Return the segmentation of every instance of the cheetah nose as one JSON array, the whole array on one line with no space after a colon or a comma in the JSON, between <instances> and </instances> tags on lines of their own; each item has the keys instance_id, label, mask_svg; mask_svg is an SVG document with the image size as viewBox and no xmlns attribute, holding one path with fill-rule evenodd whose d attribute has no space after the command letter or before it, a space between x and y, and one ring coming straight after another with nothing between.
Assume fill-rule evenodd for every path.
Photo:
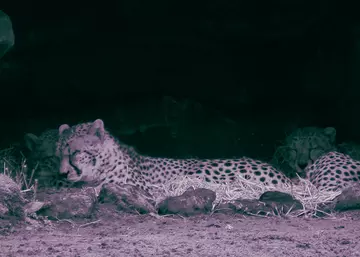
<instances>
[{"instance_id":1,"label":"cheetah nose","mask_svg":"<svg viewBox=\"0 0 360 257\"><path fill-rule=\"evenodd\" d=\"M302 164L299 163L298 165L301 170L306 170L304 169L308 166L307 165L306 163L300 163Z\"/></svg>"}]
</instances>

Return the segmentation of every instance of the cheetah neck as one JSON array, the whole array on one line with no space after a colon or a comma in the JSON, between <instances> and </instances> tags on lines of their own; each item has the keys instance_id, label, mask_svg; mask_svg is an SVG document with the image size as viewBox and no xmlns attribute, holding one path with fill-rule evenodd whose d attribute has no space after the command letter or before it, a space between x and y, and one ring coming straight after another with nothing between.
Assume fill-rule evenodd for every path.
<instances>
[{"instance_id":1,"label":"cheetah neck","mask_svg":"<svg viewBox=\"0 0 360 257\"><path fill-rule=\"evenodd\" d=\"M107 132L104 142L101 146L100 151L104 156L101 160L100 164L96 168L97 177L100 179L101 184L111 183L115 182L118 184L123 184L128 183L129 178L139 173L138 160L141 159L141 155L137 153L135 149L122 143L108 133Z\"/></svg>"},{"instance_id":2,"label":"cheetah neck","mask_svg":"<svg viewBox=\"0 0 360 257\"><path fill-rule=\"evenodd\" d=\"M102 160L102 162L99 168L97 177L101 178L101 183L131 184L142 187L146 190L149 190L150 185L160 184L174 177L183 176L195 169L201 160L193 159L177 159L156 157L152 157L140 154L132 147L122 143L108 133L101 148L102 153L106 152L106 158Z\"/></svg>"}]
</instances>

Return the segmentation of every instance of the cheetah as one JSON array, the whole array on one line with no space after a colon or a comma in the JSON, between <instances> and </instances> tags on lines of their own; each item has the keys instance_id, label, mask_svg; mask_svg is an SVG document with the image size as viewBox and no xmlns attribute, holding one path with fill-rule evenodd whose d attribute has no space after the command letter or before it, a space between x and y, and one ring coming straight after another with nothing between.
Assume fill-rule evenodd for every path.
<instances>
[{"instance_id":1,"label":"cheetah","mask_svg":"<svg viewBox=\"0 0 360 257\"><path fill-rule=\"evenodd\" d=\"M68 180L75 182L78 181L83 181L97 184L99 186L106 184L113 183L118 185L127 184L139 187L144 190L150 193L154 185L162 184L175 177L186 175L192 177L201 178L208 182L215 183L233 182L240 173L244 179L278 187L291 184L291 182L287 177L267 163L245 157L237 159L173 159L167 158L151 157L140 154L133 148L122 143L108 132L105 128L102 120L98 119L93 122L83 123L71 127L65 123L59 127L59 140L56 152L61 161L60 172L67 175Z\"/></svg>"},{"instance_id":2,"label":"cheetah","mask_svg":"<svg viewBox=\"0 0 360 257\"><path fill-rule=\"evenodd\" d=\"M297 129L287 136L283 145L278 147L271 163L276 167L283 171L289 178L296 178L298 175L303 178L307 177L306 172L306 168L311 165L321 156L329 152L336 150L335 140L336 138L336 129L332 127L323 128L311 127L306 127Z\"/></svg>"},{"instance_id":3,"label":"cheetah","mask_svg":"<svg viewBox=\"0 0 360 257\"><path fill-rule=\"evenodd\" d=\"M359 183L360 177L360 161L354 160L348 155L338 152L332 151L323 155L319 158L312 164L305 168L305 173L309 175L307 177L313 185L319 189L330 191L342 190L354 184L355 183Z\"/></svg>"},{"instance_id":4,"label":"cheetah","mask_svg":"<svg viewBox=\"0 0 360 257\"><path fill-rule=\"evenodd\" d=\"M25 145L28 151L27 156L26 155L28 169L27 170L27 177L29 180L32 175L34 179L38 179L38 184L39 188L46 187L67 187L71 185L66 179L66 176L59 173L60 163L60 159L56 155L56 147L59 136L58 135L58 129L50 129L52 130L47 130L38 136L31 133L27 133L24 137ZM33 170L35 172L32 174Z\"/></svg>"},{"instance_id":5,"label":"cheetah","mask_svg":"<svg viewBox=\"0 0 360 257\"><path fill-rule=\"evenodd\" d=\"M44 132L39 136L33 135L35 134L29 133L25 134L24 138L25 144L28 150L29 150L29 154L28 158L38 160L44 158L55 156L56 148L56 144L58 140L58 130L56 129L51 129Z\"/></svg>"}]
</instances>

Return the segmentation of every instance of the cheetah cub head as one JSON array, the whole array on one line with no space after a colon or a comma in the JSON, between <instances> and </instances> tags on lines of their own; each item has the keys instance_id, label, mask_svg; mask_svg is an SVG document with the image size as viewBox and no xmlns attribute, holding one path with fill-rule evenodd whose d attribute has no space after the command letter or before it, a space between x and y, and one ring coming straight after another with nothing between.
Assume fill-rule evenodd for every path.
<instances>
[{"instance_id":1,"label":"cheetah cub head","mask_svg":"<svg viewBox=\"0 0 360 257\"><path fill-rule=\"evenodd\" d=\"M275 162L285 164L289 166L291 170L292 176L296 173L301 177L306 177L307 175L305 169L314 163L318 158L327 153L334 150L336 148L335 144L336 138L336 130L332 127L323 128L311 127L304 127L296 130L286 137L284 144L278 148L274 156Z\"/></svg>"}]
</instances>

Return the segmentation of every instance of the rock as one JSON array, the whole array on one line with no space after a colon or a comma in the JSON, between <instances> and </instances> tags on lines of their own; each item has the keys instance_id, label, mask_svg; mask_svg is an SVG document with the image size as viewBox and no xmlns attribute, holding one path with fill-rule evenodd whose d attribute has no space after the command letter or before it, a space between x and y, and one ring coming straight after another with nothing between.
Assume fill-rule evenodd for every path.
<instances>
[{"instance_id":1,"label":"rock","mask_svg":"<svg viewBox=\"0 0 360 257\"><path fill-rule=\"evenodd\" d=\"M46 203L37 201L33 201L28 203L24 206L25 213L28 215L32 215L31 214L35 213L41 209L46 205L44 204Z\"/></svg>"},{"instance_id":2,"label":"rock","mask_svg":"<svg viewBox=\"0 0 360 257\"><path fill-rule=\"evenodd\" d=\"M23 198L21 194L19 185L14 182L11 178L4 174L0 174L0 218L4 218L12 216L16 217L20 219L24 218L24 212L23 207L25 203L25 199Z\"/></svg>"},{"instance_id":3,"label":"rock","mask_svg":"<svg viewBox=\"0 0 360 257\"><path fill-rule=\"evenodd\" d=\"M303 208L301 203L297 200L294 200L292 196L285 193L279 192L266 192L262 195L261 195L259 200L255 199L251 200L247 199L238 199L234 201L228 203L224 203L218 206L216 212L225 213L239 213L247 215L271 216L274 215L281 215L300 210Z\"/></svg>"},{"instance_id":4,"label":"rock","mask_svg":"<svg viewBox=\"0 0 360 257\"><path fill-rule=\"evenodd\" d=\"M292 212L303 209L303 206L300 201L299 201L295 199L290 195L282 192L273 191L269 191L264 193L260 196L259 201L264 202L266 205L271 207L274 211L275 215L284 214L289 213L287 212ZM281 213L278 212L280 211Z\"/></svg>"},{"instance_id":5,"label":"rock","mask_svg":"<svg viewBox=\"0 0 360 257\"><path fill-rule=\"evenodd\" d=\"M41 198L39 205L33 206L29 206L29 209L33 209L35 210L40 207L40 208L36 213L39 215L46 216L50 219L63 219L86 218L90 218L94 212L97 202L95 194L95 190L92 188L86 188L80 189L76 188L68 189L65 188L52 194L45 194L42 200ZM40 203L43 202L44 204Z\"/></svg>"},{"instance_id":6,"label":"rock","mask_svg":"<svg viewBox=\"0 0 360 257\"><path fill-rule=\"evenodd\" d=\"M193 188L188 188L182 195L168 198L163 201L159 204L158 210L159 214L177 214L185 216L189 216L197 214L204 213L208 212L212 210L212 204L216 198L216 194L212 191L207 189L199 188L194 190Z\"/></svg>"},{"instance_id":7,"label":"rock","mask_svg":"<svg viewBox=\"0 0 360 257\"><path fill-rule=\"evenodd\" d=\"M8 15L3 12L0 9L0 58L2 58L10 48L14 45L15 39L12 26L12 23Z\"/></svg>"},{"instance_id":8,"label":"rock","mask_svg":"<svg viewBox=\"0 0 360 257\"><path fill-rule=\"evenodd\" d=\"M155 206L155 202L153 198L150 194L138 187L130 185L123 185L107 184L109 185L104 185L99 195L99 203L110 203L116 205L117 210L129 213L143 214L152 212L152 214L156 212Z\"/></svg>"},{"instance_id":9,"label":"rock","mask_svg":"<svg viewBox=\"0 0 360 257\"><path fill-rule=\"evenodd\" d=\"M333 202L329 207L335 210L340 212L350 210L355 210L360 209L360 184L357 183L352 186L344 190L343 191L339 196L335 198Z\"/></svg>"},{"instance_id":10,"label":"rock","mask_svg":"<svg viewBox=\"0 0 360 257\"><path fill-rule=\"evenodd\" d=\"M216 212L221 213L225 213L230 214L235 213L239 213L247 215L255 215L266 216L271 215L272 211L272 208L271 208L264 203L259 201L260 200L253 199L255 200L243 199L238 199L227 203L223 203L218 206Z\"/></svg>"}]
</instances>

